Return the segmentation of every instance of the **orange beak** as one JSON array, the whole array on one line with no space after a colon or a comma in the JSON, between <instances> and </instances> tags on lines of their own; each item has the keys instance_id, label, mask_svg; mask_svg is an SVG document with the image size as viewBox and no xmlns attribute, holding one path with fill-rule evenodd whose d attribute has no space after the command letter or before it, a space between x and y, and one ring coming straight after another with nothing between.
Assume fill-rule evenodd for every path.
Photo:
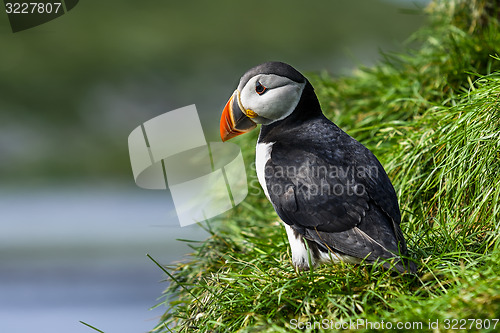
<instances>
[{"instance_id":1,"label":"orange beak","mask_svg":"<svg viewBox=\"0 0 500 333\"><path fill-rule=\"evenodd\" d=\"M231 97L227 103L222 113L220 124L220 130L221 138L223 142L242 134L249 132L258 125L248 117L239 105L238 100L238 96L239 92L236 90Z\"/></svg>"}]
</instances>

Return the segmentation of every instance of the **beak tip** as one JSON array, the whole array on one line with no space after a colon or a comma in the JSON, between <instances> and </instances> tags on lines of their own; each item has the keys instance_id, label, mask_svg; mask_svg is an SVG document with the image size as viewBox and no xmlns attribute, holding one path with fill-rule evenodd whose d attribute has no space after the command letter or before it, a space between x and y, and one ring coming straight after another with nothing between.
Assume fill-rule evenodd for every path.
<instances>
[{"instance_id":1,"label":"beak tip","mask_svg":"<svg viewBox=\"0 0 500 333\"><path fill-rule=\"evenodd\" d=\"M234 133L221 128L221 138L222 142L225 142L238 135L234 135Z\"/></svg>"},{"instance_id":2,"label":"beak tip","mask_svg":"<svg viewBox=\"0 0 500 333\"><path fill-rule=\"evenodd\" d=\"M253 129L257 126L250 118L246 117L240 117L245 114L241 112L241 108L236 109L242 115L235 117L234 112L232 105L234 99L237 94L237 91L235 91L227 103L223 110L220 122L220 133L222 142L227 141L237 136L248 132ZM234 121L236 117L238 120Z\"/></svg>"},{"instance_id":3,"label":"beak tip","mask_svg":"<svg viewBox=\"0 0 500 333\"><path fill-rule=\"evenodd\" d=\"M232 138L233 136L231 135L233 131L234 125L234 123L231 116L232 111L231 106L231 104L233 100L233 96L231 96L231 97L227 103L223 111L220 123L220 134L222 142L224 142Z\"/></svg>"},{"instance_id":4,"label":"beak tip","mask_svg":"<svg viewBox=\"0 0 500 333\"><path fill-rule=\"evenodd\" d=\"M227 124L227 120L223 117L221 120L220 131L220 135L222 142L224 142L230 139L230 129L231 129L229 125Z\"/></svg>"}]
</instances>

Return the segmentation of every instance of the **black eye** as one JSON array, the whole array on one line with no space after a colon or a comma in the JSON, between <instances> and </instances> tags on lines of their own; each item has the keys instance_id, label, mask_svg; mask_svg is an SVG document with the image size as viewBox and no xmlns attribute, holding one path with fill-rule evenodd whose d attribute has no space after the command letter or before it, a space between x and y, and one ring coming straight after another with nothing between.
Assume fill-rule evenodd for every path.
<instances>
[{"instance_id":1,"label":"black eye","mask_svg":"<svg viewBox=\"0 0 500 333\"><path fill-rule=\"evenodd\" d=\"M255 89L256 93L260 95L264 94L267 90L268 89L264 86L258 81L257 81Z\"/></svg>"}]
</instances>

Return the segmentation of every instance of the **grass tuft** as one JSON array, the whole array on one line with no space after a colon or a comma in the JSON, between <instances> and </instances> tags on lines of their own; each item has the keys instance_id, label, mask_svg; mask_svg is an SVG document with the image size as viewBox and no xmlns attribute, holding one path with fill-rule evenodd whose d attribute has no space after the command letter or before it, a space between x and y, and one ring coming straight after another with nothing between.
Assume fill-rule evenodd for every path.
<instances>
[{"instance_id":1,"label":"grass tuft","mask_svg":"<svg viewBox=\"0 0 500 333\"><path fill-rule=\"evenodd\" d=\"M429 8L429 26L416 33L412 40L420 43L419 48L400 54L386 56L383 62L372 68L361 68L350 78L333 78L324 73L310 76L327 116L368 147L377 155L388 172L397 192L402 212L403 227L411 257L420 264L417 275L399 275L380 269L381 263L370 265L324 265L302 274L293 269L286 234L271 206L258 188L254 171L249 169L250 196L232 212L207 222L205 226L212 237L193 247L191 261L165 267L170 283L160 302L168 308L154 332L327 332L336 323L365 323L354 328L348 325L346 331L372 330L366 323L406 323L413 328L445 332L453 330L450 320L466 320L468 330L498 331L500 327L493 319L500 319L500 229L500 64L499 1L433 1ZM235 139L242 148L247 165L253 165L256 133ZM308 326L315 322L324 325ZM430 326L437 322L437 329Z\"/></svg>"}]
</instances>

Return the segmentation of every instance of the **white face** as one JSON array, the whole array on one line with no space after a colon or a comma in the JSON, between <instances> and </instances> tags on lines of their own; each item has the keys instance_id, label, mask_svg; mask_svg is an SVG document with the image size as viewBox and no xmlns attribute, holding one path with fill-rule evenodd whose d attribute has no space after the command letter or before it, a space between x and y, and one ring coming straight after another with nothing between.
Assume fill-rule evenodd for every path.
<instances>
[{"instance_id":1,"label":"white face","mask_svg":"<svg viewBox=\"0 0 500 333\"><path fill-rule=\"evenodd\" d=\"M238 85L240 107L245 110L248 116L256 123L267 125L275 121L283 119L292 113L299 101L306 83L299 83L284 77L272 74L260 74L253 77L242 87Z\"/></svg>"}]
</instances>

